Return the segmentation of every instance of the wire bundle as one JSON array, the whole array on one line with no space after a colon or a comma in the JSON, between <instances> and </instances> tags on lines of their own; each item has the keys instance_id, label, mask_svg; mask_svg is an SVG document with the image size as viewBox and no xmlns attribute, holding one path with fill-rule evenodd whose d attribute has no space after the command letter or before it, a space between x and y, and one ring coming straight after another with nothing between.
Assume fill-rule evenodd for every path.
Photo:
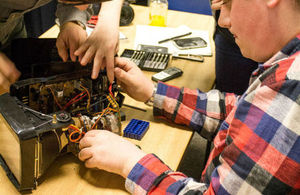
<instances>
[{"instance_id":1,"label":"wire bundle","mask_svg":"<svg viewBox=\"0 0 300 195\"><path fill-rule=\"evenodd\" d=\"M71 124L70 126L69 124L67 131L68 129L69 136L69 140L74 143L78 143L83 136L84 136L85 132L80 129L76 126Z\"/></svg>"}]
</instances>

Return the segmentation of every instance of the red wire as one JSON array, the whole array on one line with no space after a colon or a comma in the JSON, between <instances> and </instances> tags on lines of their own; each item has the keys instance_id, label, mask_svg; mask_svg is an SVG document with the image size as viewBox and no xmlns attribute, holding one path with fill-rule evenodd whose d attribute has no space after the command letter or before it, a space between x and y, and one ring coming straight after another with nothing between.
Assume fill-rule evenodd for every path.
<instances>
[{"instance_id":1,"label":"red wire","mask_svg":"<svg viewBox=\"0 0 300 195\"><path fill-rule=\"evenodd\" d=\"M88 95L86 94L82 96L78 99L71 103L73 104L79 101Z\"/></svg>"},{"instance_id":2,"label":"red wire","mask_svg":"<svg viewBox=\"0 0 300 195\"><path fill-rule=\"evenodd\" d=\"M76 103L77 102L83 98L87 95L85 91L77 95L73 98L64 106L63 110L64 110L72 104ZM78 98L80 95L81 97L79 98ZM84 96L83 94L85 94ZM81 96L82 95L83 95L83 96ZM77 98L79 99L76 99Z\"/></svg>"},{"instance_id":3,"label":"red wire","mask_svg":"<svg viewBox=\"0 0 300 195\"><path fill-rule=\"evenodd\" d=\"M73 127L74 126L69 126L69 128L75 131L79 131L79 130Z\"/></svg>"},{"instance_id":4,"label":"red wire","mask_svg":"<svg viewBox=\"0 0 300 195\"><path fill-rule=\"evenodd\" d=\"M81 93L77 95L68 102L67 104L73 101L77 98L87 92L81 92Z\"/></svg>"},{"instance_id":5,"label":"red wire","mask_svg":"<svg viewBox=\"0 0 300 195\"><path fill-rule=\"evenodd\" d=\"M113 98L114 96L114 94L112 92L112 84L110 84L109 89L109 93L110 93Z\"/></svg>"}]
</instances>

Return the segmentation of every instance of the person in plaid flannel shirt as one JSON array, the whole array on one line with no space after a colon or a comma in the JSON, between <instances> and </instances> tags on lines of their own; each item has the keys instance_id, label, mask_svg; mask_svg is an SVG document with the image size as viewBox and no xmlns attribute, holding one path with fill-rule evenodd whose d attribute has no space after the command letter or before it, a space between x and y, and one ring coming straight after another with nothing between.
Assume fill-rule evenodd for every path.
<instances>
[{"instance_id":1,"label":"person in plaid flannel shirt","mask_svg":"<svg viewBox=\"0 0 300 195\"><path fill-rule=\"evenodd\" d=\"M244 56L263 63L253 72L248 90L240 96L215 90L204 93L199 90L194 90L172 86L159 82L154 97L153 111L155 116L163 117L176 123L186 125L208 139L214 140L214 146L207 163L200 182L195 181L181 173L172 170L153 154L147 154L131 143L118 136L107 131L89 131L80 142L80 148L79 159L85 162L86 167L94 167L122 175L126 179L125 186L130 193L137 194L270 194L300 194L300 48L300 0L215 0L214 3L220 3L221 11L219 25L229 29ZM115 58L115 74L122 87L134 99L146 102L152 95L154 86L133 63L121 58Z\"/></svg>"}]
</instances>

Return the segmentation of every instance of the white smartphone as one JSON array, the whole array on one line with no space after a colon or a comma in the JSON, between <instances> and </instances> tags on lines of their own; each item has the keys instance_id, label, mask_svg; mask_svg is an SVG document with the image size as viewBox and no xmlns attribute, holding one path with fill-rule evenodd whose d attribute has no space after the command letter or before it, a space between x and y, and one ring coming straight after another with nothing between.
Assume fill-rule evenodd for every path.
<instances>
[{"instance_id":1,"label":"white smartphone","mask_svg":"<svg viewBox=\"0 0 300 195\"><path fill-rule=\"evenodd\" d=\"M191 38L175 39L173 41L176 47L182 50L187 49L202 48L207 46L207 42L203 39L200 37L193 37Z\"/></svg>"}]
</instances>

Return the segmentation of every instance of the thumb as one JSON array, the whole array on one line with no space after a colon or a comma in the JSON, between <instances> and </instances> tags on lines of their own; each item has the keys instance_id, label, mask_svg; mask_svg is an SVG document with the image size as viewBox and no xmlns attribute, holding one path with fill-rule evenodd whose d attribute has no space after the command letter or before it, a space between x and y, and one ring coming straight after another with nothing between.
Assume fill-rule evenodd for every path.
<instances>
[{"instance_id":1,"label":"thumb","mask_svg":"<svg viewBox=\"0 0 300 195\"><path fill-rule=\"evenodd\" d=\"M130 60L124 58L116 57L115 60L115 66L120 68L128 72L131 68L132 69L134 64L132 63L134 62L128 61Z\"/></svg>"},{"instance_id":2,"label":"thumb","mask_svg":"<svg viewBox=\"0 0 300 195\"><path fill-rule=\"evenodd\" d=\"M115 75L115 76L117 79L118 80L126 85L130 85L132 83L131 79L132 80L129 74L129 73L118 67L116 67L114 71Z\"/></svg>"}]
</instances>

